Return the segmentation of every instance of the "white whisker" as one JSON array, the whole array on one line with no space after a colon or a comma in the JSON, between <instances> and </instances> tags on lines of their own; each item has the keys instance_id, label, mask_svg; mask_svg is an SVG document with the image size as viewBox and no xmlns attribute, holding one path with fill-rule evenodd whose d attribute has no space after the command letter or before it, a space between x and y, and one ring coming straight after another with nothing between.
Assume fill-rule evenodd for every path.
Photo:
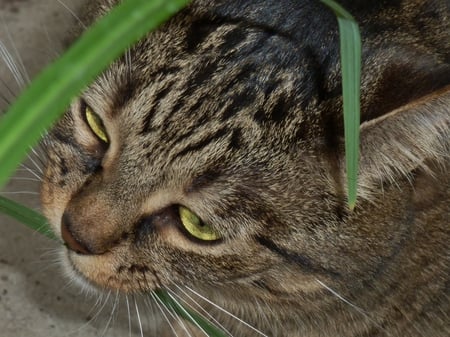
<instances>
[{"instance_id":1,"label":"white whisker","mask_svg":"<svg viewBox=\"0 0 450 337\"><path fill-rule=\"evenodd\" d=\"M140 315L137 302L135 298L134 299L135 308L136 312L138 321L140 332L141 337L145 336L144 335L143 332L143 328Z\"/></svg>"},{"instance_id":2,"label":"white whisker","mask_svg":"<svg viewBox=\"0 0 450 337\"><path fill-rule=\"evenodd\" d=\"M129 333L129 337L131 337L131 314L129 301L128 296L128 294L125 295L125 296L127 312L128 316L128 323Z\"/></svg>"},{"instance_id":3,"label":"white whisker","mask_svg":"<svg viewBox=\"0 0 450 337\"><path fill-rule=\"evenodd\" d=\"M63 6L77 21L84 30L88 29L87 28L87 27L82 21L80 17L69 7L62 1L61 0L57 0L57 2Z\"/></svg>"},{"instance_id":4,"label":"white whisker","mask_svg":"<svg viewBox=\"0 0 450 337\"><path fill-rule=\"evenodd\" d=\"M25 177L11 177L10 180L25 181L42 182L40 181L42 180L33 178Z\"/></svg>"},{"instance_id":5,"label":"white whisker","mask_svg":"<svg viewBox=\"0 0 450 337\"><path fill-rule=\"evenodd\" d=\"M7 34L8 40L13 50L16 61L14 59L13 55L8 50L5 45L0 42L0 54L3 56L3 59L13 76L15 78L20 89L24 89L26 85L31 82L27 71L13 38L12 37L9 29L4 20L1 16L1 21ZM5 48L1 48L2 46Z\"/></svg>"},{"instance_id":6,"label":"white whisker","mask_svg":"<svg viewBox=\"0 0 450 337\"><path fill-rule=\"evenodd\" d=\"M19 165L22 167L28 172L34 176L38 179L42 180L40 175L34 170L28 167L24 164Z\"/></svg>"},{"instance_id":7,"label":"white whisker","mask_svg":"<svg viewBox=\"0 0 450 337\"><path fill-rule=\"evenodd\" d=\"M0 58L2 59L13 76L20 89L24 89L25 87L25 81L20 71L11 55L5 45L0 41Z\"/></svg>"},{"instance_id":8,"label":"white whisker","mask_svg":"<svg viewBox=\"0 0 450 337\"><path fill-rule=\"evenodd\" d=\"M210 304L217 309L218 309L229 316L233 318L247 327L251 329L261 336L269 337L269 336L254 327L240 318L228 311L221 307L204 296L200 294L193 289L187 286L186 285L186 289L187 289L199 297L206 302Z\"/></svg>"},{"instance_id":9,"label":"white whisker","mask_svg":"<svg viewBox=\"0 0 450 337\"><path fill-rule=\"evenodd\" d=\"M12 99L16 97L16 95L7 83L1 78L0 77L0 82L6 89L7 93L10 97L9 99L2 91L2 98L8 105L11 104L12 100Z\"/></svg>"},{"instance_id":10,"label":"white whisker","mask_svg":"<svg viewBox=\"0 0 450 337\"><path fill-rule=\"evenodd\" d=\"M180 304L178 300L176 300L168 291L168 296L175 302L177 303L179 308L180 308L193 324L199 328L207 337L209 336L207 332L203 329L186 309Z\"/></svg>"},{"instance_id":11,"label":"white whisker","mask_svg":"<svg viewBox=\"0 0 450 337\"><path fill-rule=\"evenodd\" d=\"M155 303L159 309L164 318L168 324L172 331L176 337L179 337L169 318L167 316L165 312L166 310L173 318L173 313L170 312L165 305L161 301L154 293L150 293Z\"/></svg>"},{"instance_id":12,"label":"white whisker","mask_svg":"<svg viewBox=\"0 0 450 337\"><path fill-rule=\"evenodd\" d=\"M14 38L13 38L9 29L2 17L2 21L6 31L9 42L11 45L17 61L19 66L18 69L21 76L25 84L29 84L31 82L30 77L25 66L22 58L16 46Z\"/></svg>"},{"instance_id":13,"label":"white whisker","mask_svg":"<svg viewBox=\"0 0 450 337\"><path fill-rule=\"evenodd\" d=\"M14 191L10 192L0 192L0 194L5 195L39 195L39 193L38 192L28 191Z\"/></svg>"},{"instance_id":14,"label":"white whisker","mask_svg":"<svg viewBox=\"0 0 450 337\"><path fill-rule=\"evenodd\" d=\"M35 159L42 165L37 165L37 168L38 166L40 172L43 173L42 170L43 165L44 167L44 163L42 159L42 155L33 147L31 147L31 152L35 155ZM29 155L30 157L32 156L30 155Z\"/></svg>"},{"instance_id":15,"label":"white whisker","mask_svg":"<svg viewBox=\"0 0 450 337\"><path fill-rule=\"evenodd\" d=\"M173 294L171 295L178 297L178 299L184 303L188 306L195 312L203 317L212 324L217 326L218 327L223 331L229 335L232 336L232 334L216 319L196 301L185 291L179 286L173 282L172 282L177 289L192 302L195 303L198 308L198 310L192 306L192 304L187 301L180 296L180 295L173 291L169 289L167 290ZM206 315L207 317L203 316Z\"/></svg>"},{"instance_id":16,"label":"white whisker","mask_svg":"<svg viewBox=\"0 0 450 337\"><path fill-rule=\"evenodd\" d=\"M113 320L115 313L117 307L119 302L119 293L117 290L116 295L116 296L114 300L112 309L105 327L102 332L101 335L101 337L105 336L105 335L108 330L110 325Z\"/></svg>"},{"instance_id":17,"label":"white whisker","mask_svg":"<svg viewBox=\"0 0 450 337\"><path fill-rule=\"evenodd\" d=\"M40 174L43 175L43 170L42 170L41 166L39 166L37 162L33 159L31 155L28 155L28 159L29 159Z\"/></svg>"},{"instance_id":18,"label":"white whisker","mask_svg":"<svg viewBox=\"0 0 450 337\"><path fill-rule=\"evenodd\" d=\"M186 289L187 289L197 296L201 298L201 299L215 307L215 308L219 310L238 321L249 328L262 336L269 337L269 336L265 334L251 325L240 318L221 307L205 297L194 290L187 286L186 285Z\"/></svg>"},{"instance_id":19,"label":"white whisker","mask_svg":"<svg viewBox=\"0 0 450 337\"><path fill-rule=\"evenodd\" d=\"M316 280L317 282L328 291L333 295L354 309L359 313L365 317L371 322L377 326L377 327L385 332L389 335L391 335L387 330L383 328L380 324L370 317L368 313L364 310L358 306L354 304L348 300L331 288L329 287L321 281L317 279Z\"/></svg>"},{"instance_id":20,"label":"white whisker","mask_svg":"<svg viewBox=\"0 0 450 337\"><path fill-rule=\"evenodd\" d=\"M43 28L48 44L48 50L51 54L50 58L53 59L55 59L59 57L60 55L60 53L53 48L54 49L50 49L50 46L54 46L57 45L52 39L46 25L44 25Z\"/></svg>"},{"instance_id":21,"label":"white whisker","mask_svg":"<svg viewBox=\"0 0 450 337\"><path fill-rule=\"evenodd\" d=\"M97 312L93 315L89 319L89 320L76 329L68 332L68 336L84 329L88 326L95 320L97 319L107 304L109 300L111 294L111 290L106 294L106 298L103 302L103 294L97 298L96 302L95 302L90 310L87 314L88 318L90 314L96 310ZM73 282L73 280L71 280L68 284L69 287ZM101 307L97 309L98 305Z\"/></svg>"},{"instance_id":22,"label":"white whisker","mask_svg":"<svg viewBox=\"0 0 450 337\"><path fill-rule=\"evenodd\" d=\"M183 318L178 315L175 312L174 313L172 308L168 308L165 304L164 305L158 297L158 299L159 301L164 308L166 308L167 312L171 315L173 319L178 321L178 323L181 327L186 333L189 337L192 337L192 335L185 323Z\"/></svg>"}]
</instances>

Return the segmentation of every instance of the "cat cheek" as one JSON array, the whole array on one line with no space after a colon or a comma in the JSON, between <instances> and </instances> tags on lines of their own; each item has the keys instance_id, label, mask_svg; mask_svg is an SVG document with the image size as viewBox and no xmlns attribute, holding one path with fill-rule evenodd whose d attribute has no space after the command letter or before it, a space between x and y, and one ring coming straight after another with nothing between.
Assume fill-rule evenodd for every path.
<instances>
[{"instance_id":1,"label":"cat cheek","mask_svg":"<svg viewBox=\"0 0 450 337\"><path fill-rule=\"evenodd\" d=\"M41 201L43 212L45 216L48 220L51 226L53 231L57 236L61 237L60 224L60 220L62 216L65 206L69 200L69 195L65 193L63 188L56 187L50 183L44 180L43 184L42 184L40 193Z\"/></svg>"}]
</instances>

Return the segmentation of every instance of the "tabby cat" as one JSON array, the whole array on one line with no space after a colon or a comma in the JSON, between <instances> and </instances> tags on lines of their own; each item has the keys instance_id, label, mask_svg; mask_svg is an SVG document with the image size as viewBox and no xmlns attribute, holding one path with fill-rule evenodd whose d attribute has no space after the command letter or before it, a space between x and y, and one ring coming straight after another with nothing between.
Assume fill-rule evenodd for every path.
<instances>
[{"instance_id":1,"label":"tabby cat","mask_svg":"<svg viewBox=\"0 0 450 337\"><path fill-rule=\"evenodd\" d=\"M352 212L347 206L338 28L334 14L318 0L196 0L169 21L131 48L78 97L47 138L48 161L41 193L44 210L55 231L65 241L64 264L73 278L96 289L148 296L159 288L196 308L196 301L233 336L346 337L417 336L446 337L450 335L449 305L450 123L450 3L446 0L340 1L359 21L363 42L361 145L358 204ZM205 336L201 330L176 319L163 327L160 336ZM119 0L94 0L82 19L91 23L109 11Z\"/></svg>"}]
</instances>

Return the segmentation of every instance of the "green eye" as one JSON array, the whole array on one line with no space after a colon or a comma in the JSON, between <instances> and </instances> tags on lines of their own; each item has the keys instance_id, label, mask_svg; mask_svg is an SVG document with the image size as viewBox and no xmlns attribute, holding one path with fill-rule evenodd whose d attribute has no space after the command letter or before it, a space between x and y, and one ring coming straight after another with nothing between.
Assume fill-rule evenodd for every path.
<instances>
[{"instance_id":1,"label":"green eye","mask_svg":"<svg viewBox=\"0 0 450 337\"><path fill-rule=\"evenodd\" d=\"M100 117L87 106L86 106L85 110L85 114L86 120L93 133L100 139L105 143L109 143L109 141L104 124Z\"/></svg>"},{"instance_id":2,"label":"green eye","mask_svg":"<svg viewBox=\"0 0 450 337\"><path fill-rule=\"evenodd\" d=\"M210 226L202 222L198 216L197 216L191 211L185 207L179 205L179 215L182 223L187 232L195 238L204 241L214 241L220 239L220 235Z\"/></svg>"}]
</instances>

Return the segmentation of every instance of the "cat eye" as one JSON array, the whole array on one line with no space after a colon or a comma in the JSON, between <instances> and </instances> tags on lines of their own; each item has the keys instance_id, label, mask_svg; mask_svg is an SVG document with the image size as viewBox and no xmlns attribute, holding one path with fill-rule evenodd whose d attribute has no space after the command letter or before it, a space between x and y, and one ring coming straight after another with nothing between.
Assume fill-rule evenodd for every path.
<instances>
[{"instance_id":1,"label":"cat eye","mask_svg":"<svg viewBox=\"0 0 450 337\"><path fill-rule=\"evenodd\" d=\"M106 131L106 129L102 120L99 115L94 112L89 106L85 105L84 110L85 118L87 122L87 123L92 131L99 139L105 143L109 143L109 140Z\"/></svg>"},{"instance_id":2,"label":"cat eye","mask_svg":"<svg viewBox=\"0 0 450 337\"><path fill-rule=\"evenodd\" d=\"M190 210L183 206L179 206L179 215L183 226L186 231L193 237L200 240L205 241L215 241L220 239L220 235L209 225L204 223L199 217Z\"/></svg>"}]
</instances>

